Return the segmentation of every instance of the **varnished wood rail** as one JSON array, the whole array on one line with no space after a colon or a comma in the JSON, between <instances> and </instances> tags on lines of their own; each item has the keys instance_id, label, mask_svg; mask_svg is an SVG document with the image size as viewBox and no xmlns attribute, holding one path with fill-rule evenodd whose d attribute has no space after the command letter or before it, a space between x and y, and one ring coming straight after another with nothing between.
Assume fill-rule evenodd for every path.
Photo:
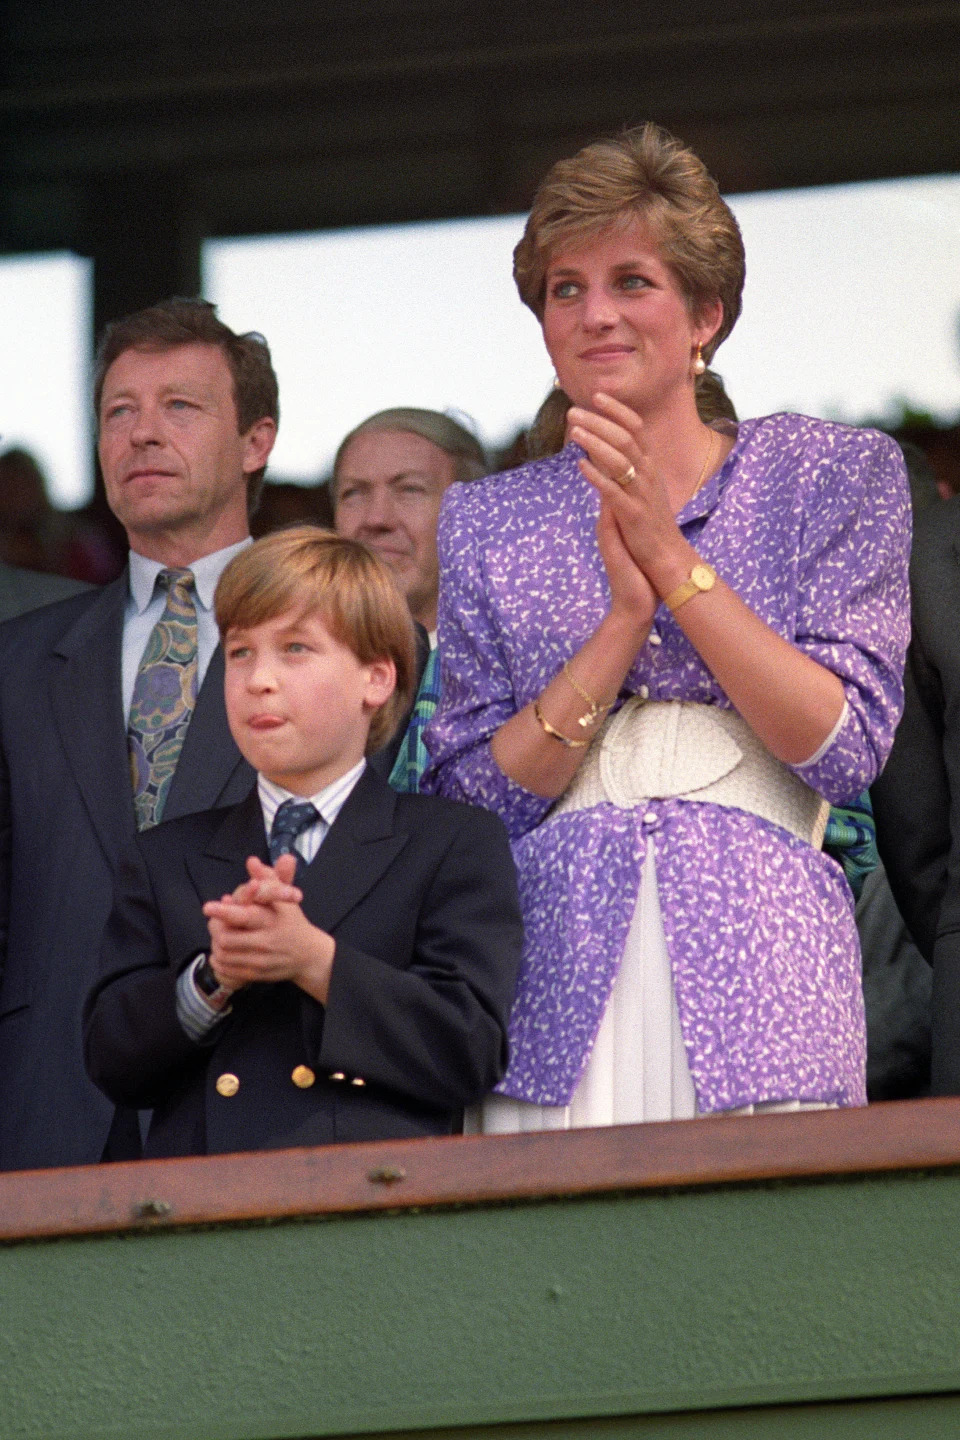
<instances>
[{"instance_id":1,"label":"varnished wood rail","mask_svg":"<svg viewBox=\"0 0 960 1440\"><path fill-rule=\"evenodd\" d=\"M960 1098L887 1103L863 1109L778 1116L734 1117L497 1137L463 1137L373 1143L0 1174L0 1243L139 1229L257 1221L390 1209L488 1203L670 1187L707 1186L765 1180L960 1167Z\"/></svg>"}]
</instances>

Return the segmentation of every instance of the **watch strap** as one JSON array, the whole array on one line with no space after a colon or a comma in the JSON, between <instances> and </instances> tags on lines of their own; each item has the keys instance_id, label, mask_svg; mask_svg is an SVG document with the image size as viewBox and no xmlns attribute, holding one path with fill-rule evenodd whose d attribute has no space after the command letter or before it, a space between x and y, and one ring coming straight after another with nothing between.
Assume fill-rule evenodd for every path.
<instances>
[{"instance_id":1,"label":"watch strap","mask_svg":"<svg viewBox=\"0 0 960 1440\"><path fill-rule=\"evenodd\" d=\"M698 594L707 592L712 589L717 577L712 567L702 561L698 561L694 566L689 577L664 598L664 603L674 613L691 598Z\"/></svg>"},{"instance_id":2,"label":"watch strap","mask_svg":"<svg viewBox=\"0 0 960 1440\"><path fill-rule=\"evenodd\" d=\"M221 987L209 959L206 953L201 952L194 958L192 975L193 981L199 991L208 998L216 994Z\"/></svg>"},{"instance_id":3,"label":"watch strap","mask_svg":"<svg viewBox=\"0 0 960 1440\"><path fill-rule=\"evenodd\" d=\"M201 952L195 957L190 966L192 982L196 990L212 1008L220 1010L230 1001L233 991L220 985L206 952Z\"/></svg>"}]
</instances>

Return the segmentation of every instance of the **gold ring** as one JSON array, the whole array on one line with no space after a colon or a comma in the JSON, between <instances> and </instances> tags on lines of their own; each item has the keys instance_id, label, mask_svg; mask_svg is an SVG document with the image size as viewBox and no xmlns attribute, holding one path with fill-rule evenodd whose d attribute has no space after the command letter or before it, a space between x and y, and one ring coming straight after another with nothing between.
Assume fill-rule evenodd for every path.
<instances>
[{"instance_id":1,"label":"gold ring","mask_svg":"<svg viewBox=\"0 0 960 1440\"><path fill-rule=\"evenodd\" d=\"M623 488L624 488L637 478L637 474L633 465L630 465L621 477L615 477L616 483Z\"/></svg>"}]
</instances>

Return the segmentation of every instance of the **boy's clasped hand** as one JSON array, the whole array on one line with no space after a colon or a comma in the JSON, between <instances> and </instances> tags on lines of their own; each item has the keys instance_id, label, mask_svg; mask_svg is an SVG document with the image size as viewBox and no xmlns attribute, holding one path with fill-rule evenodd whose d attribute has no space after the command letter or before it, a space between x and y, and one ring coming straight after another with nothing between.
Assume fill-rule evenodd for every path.
<instances>
[{"instance_id":1,"label":"boy's clasped hand","mask_svg":"<svg viewBox=\"0 0 960 1440\"><path fill-rule=\"evenodd\" d=\"M206 902L203 907L211 940L210 963L223 989L234 991L251 983L290 981L325 1005L327 998L335 949L334 939L307 919L301 907L303 893L293 882L297 868L295 855L281 855L273 866L252 855L246 862L249 879L220 900Z\"/></svg>"}]
</instances>

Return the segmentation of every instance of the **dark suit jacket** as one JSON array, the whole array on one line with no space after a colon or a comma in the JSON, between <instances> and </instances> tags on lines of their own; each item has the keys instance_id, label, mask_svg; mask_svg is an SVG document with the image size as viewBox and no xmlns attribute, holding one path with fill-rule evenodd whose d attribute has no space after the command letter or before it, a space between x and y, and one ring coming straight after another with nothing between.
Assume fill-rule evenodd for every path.
<instances>
[{"instance_id":1,"label":"dark suit jacket","mask_svg":"<svg viewBox=\"0 0 960 1440\"><path fill-rule=\"evenodd\" d=\"M85 1050L91 1076L115 1102L154 1109L145 1151L148 1156L213 1153L448 1133L458 1125L462 1107L484 1095L500 1077L506 1064L506 1027L520 957L522 933L514 870L505 829L492 813L430 797L397 795L368 766L301 881L307 918L336 937L336 953L326 1008L291 983L253 985L235 995L232 1012L202 1045L189 1040L176 1018L176 977L190 958L210 943L201 903L228 892L244 879L248 854L268 855L257 791L238 806L168 822L141 835L120 867L115 906L105 934L101 978L85 1007ZM239 1079L238 1093L225 1097L215 1087L224 1072ZM317 1076L309 1088L298 1088L291 1075L299 1065Z\"/></svg>"},{"instance_id":2,"label":"dark suit jacket","mask_svg":"<svg viewBox=\"0 0 960 1440\"><path fill-rule=\"evenodd\" d=\"M917 522L911 565L913 627L905 680L905 710L886 768L872 790L880 851L897 905L922 955L933 963L932 1020L932 1089L935 1094L960 1094L960 497L927 510Z\"/></svg>"},{"instance_id":3,"label":"dark suit jacket","mask_svg":"<svg viewBox=\"0 0 960 1440\"><path fill-rule=\"evenodd\" d=\"M34 572L0 563L0 622L67 597L91 589L87 584L56 575Z\"/></svg>"},{"instance_id":4,"label":"dark suit jacket","mask_svg":"<svg viewBox=\"0 0 960 1440\"><path fill-rule=\"evenodd\" d=\"M126 576L101 590L91 590L7 622L0 629L0 1170L94 1162L100 1159L114 1108L88 1079L83 1064L80 1022L83 999L94 980L118 857L136 834L121 691L122 622L128 590ZM249 789L253 775L228 733L223 700L223 660L218 650L208 668L169 795L168 817L239 800Z\"/></svg>"}]
</instances>

